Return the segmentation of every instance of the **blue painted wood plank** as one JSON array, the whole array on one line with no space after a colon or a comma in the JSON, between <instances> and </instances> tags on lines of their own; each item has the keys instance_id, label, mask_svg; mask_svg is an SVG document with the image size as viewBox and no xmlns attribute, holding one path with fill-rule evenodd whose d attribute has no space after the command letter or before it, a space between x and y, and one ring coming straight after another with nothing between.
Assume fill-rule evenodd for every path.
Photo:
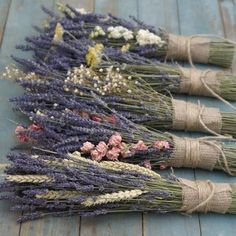
<instances>
[{"instance_id":1,"label":"blue painted wood plank","mask_svg":"<svg viewBox=\"0 0 236 236\"><path fill-rule=\"evenodd\" d=\"M142 234L142 219L141 214L132 213L122 214L124 213L119 213L117 214L113 214L107 215L88 218L83 218L82 216L81 225L81 236L141 236Z\"/></svg>"},{"instance_id":2,"label":"blue painted wood plank","mask_svg":"<svg viewBox=\"0 0 236 236\"><path fill-rule=\"evenodd\" d=\"M198 215L188 217L178 214L173 214L159 215L152 213L154 214L144 214L144 235L180 235L200 235ZM145 1L140 1L138 3L138 15L140 19L149 24L154 25L157 29L160 27L165 28L167 31L178 34L180 33L178 7L176 0L158 1L151 0ZM185 169L176 169L175 174L176 176L185 178L194 179L194 171ZM178 96L178 99L186 100L186 96ZM181 135L188 135L183 132L177 134Z\"/></svg>"},{"instance_id":3,"label":"blue painted wood plank","mask_svg":"<svg viewBox=\"0 0 236 236\"><path fill-rule=\"evenodd\" d=\"M177 8L178 8L176 0L163 0L159 1L153 0L145 0L147 1L138 0L138 17L146 23L154 26L158 29L160 27L165 29L170 32L175 33L179 33L179 20Z\"/></svg>"},{"instance_id":4,"label":"blue painted wood plank","mask_svg":"<svg viewBox=\"0 0 236 236\"><path fill-rule=\"evenodd\" d=\"M7 20L10 7L11 3L11 0L4 0L0 1L0 47L1 49L1 44L3 37L5 29L5 27Z\"/></svg>"},{"instance_id":5,"label":"blue painted wood plank","mask_svg":"<svg viewBox=\"0 0 236 236\"><path fill-rule=\"evenodd\" d=\"M95 11L98 13L111 13L117 16L123 17L123 18L127 19L130 17L128 16L133 16L137 17L137 0L115 0L111 1L107 0L96 0L95 5Z\"/></svg>"},{"instance_id":6,"label":"blue painted wood plank","mask_svg":"<svg viewBox=\"0 0 236 236\"><path fill-rule=\"evenodd\" d=\"M188 34L205 33L216 34L224 36L224 31L223 24L221 20L221 12L217 1L208 0L200 1L190 1L178 0L179 7L180 11L180 20L181 32L184 34ZM236 216L230 215L206 214L208 215L201 214L200 216L201 234L206 236L221 235L235 235L235 230ZM235 177L231 177L219 171L210 172L198 170L196 174L197 179L209 179L213 181L220 182L235 182L236 178ZM220 109L226 111L230 109L221 102L214 99L195 97L194 99L193 97L188 99L190 101L197 102L199 99L203 105L211 106L220 107ZM201 68L209 68L209 66L201 66Z\"/></svg>"}]
</instances>

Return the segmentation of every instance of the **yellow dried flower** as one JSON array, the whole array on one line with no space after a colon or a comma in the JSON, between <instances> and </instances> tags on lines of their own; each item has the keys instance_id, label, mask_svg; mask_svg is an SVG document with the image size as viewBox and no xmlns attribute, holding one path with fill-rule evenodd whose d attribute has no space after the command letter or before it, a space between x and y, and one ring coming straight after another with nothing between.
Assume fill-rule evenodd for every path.
<instances>
[{"instance_id":1,"label":"yellow dried flower","mask_svg":"<svg viewBox=\"0 0 236 236\"><path fill-rule=\"evenodd\" d=\"M64 29L63 28L61 24L59 23L57 23L55 30L54 37L53 38L53 42L57 42L63 40Z\"/></svg>"},{"instance_id":2,"label":"yellow dried flower","mask_svg":"<svg viewBox=\"0 0 236 236\"><path fill-rule=\"evenodd\" d=\"M102 44L97 44L93 47L89 47L88 52L86 55L86 62L88 66L92 68L95 67L100 64L102 55L102 51L104 47Z\"/></svg>"},{"instance_id":3,"label":"yellow dried flower","mask_svg":"<svg viewBox=\"0 0 236 236\"><path fill-rule=\"evenodd\" d=\"M121 52L125 52L129 51L130 47L130 44L128 43L124 45L123 45L121 49Z\"/></svg>"}]
</instances>

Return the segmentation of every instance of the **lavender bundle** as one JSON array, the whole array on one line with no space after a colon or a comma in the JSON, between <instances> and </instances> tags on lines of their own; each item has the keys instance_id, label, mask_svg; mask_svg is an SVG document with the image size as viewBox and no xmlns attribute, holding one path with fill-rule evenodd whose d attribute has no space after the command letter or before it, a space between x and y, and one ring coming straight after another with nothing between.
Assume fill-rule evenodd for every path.
<instances>
[{"instance_id":1,"label":"lavender bundle","mask_svg":"<svg viewBox=\"0 0 236 236\"><path fill-rule=\"evenodd\" d=\"M73 68L66 72L52 67L52 59L50 64L43 62L38 62L27 60L17 59L17 61L26 66L34 73L33 77L45 80L45 76L54 79L62 80L61 85L64 89L65 96L75 99L85 96L93 100L95 95L102 95L103 104L111 109L115 109L127 118L136 123L140 123L152 128L163 129L185 130L196 131L200 131L215 134L226 134L236 136L236 114L232 112L222 112L217 108L211 108L170 98L155 91L144 79L135 77L132 80L132 74L124 73L120 71L121 66L117 61L116 66L104 63L103 66L101 61L101 53L103 46L99 44L89 48L88 52L86 55L86 60L89 65L93 64L93 68L89 68L82 66ZM8 71L6 75L12 77L12 71ZM21 78L29 79L33 76L29 75ZM98 61L101 62L98 68L96 66ZM123 57L120 57L120 60L127 60ZM59 57L52 57L56 60ZM91 97L91 90L93 94Z\"/></svg>"},{"instance_id":2,"label":"lavender bundle","mask_svg":"<svg viewBox=\"0 0 236 236\"><path fill-rule=\"evenodd\" d=\"M235 100L235 87L236 89L235 75L231 74L227 72L211 70L201 70L194 68L185 68L165 65L153 60L146 59L139 54L133 53L125 47L120 50L119 48L108 48L102 52L105 58L109 58L109 63L114 65L118 61L123 64L126 63L122 67L122 72L126 74L132 74L133 77L143 79L154 89L159 92L164 92L169 91L175 93L184 93L192 95L201 95L205 96L216 97L222 100L226 99L231 100ZM41 32L40 36L36 37L35 36L25 38L29 45L18 45L18 48L25 50L33 50L36 58L45 62L54 69L65 70L78 65L84 61L86 50L93 42L84 38L78 39L76 34L72 37L74 31L69 33L68 31L64 29L60 23L54 24L56 22L52 21L55 28L51 27L50 29L50 33L46 31ZM65 26L69 27L63 20Z\"/></svg>"},{"instance_id":3,"label":"lavender bundle","mask_svg":"<svg viewBox=\"0 0 236 236\"><path fill-rule=\"evenodd\" d=\"M109 46L122 48L123 47L140 55L147 57L152 57L162 59L188 60L192 65L192 62L197 62L207 64L212 64L224 67L230 67L234 58L235 48L235 42L217 36L207 35L197 35L185 36L175 35L168 33L163 30L155 31L153 27L148 26L142 22L132 17L133 22L128 21L111 15L104 15L92 13L84 14L69 6L64 6L60 5L60 11L64 13L63 18L46 9L44 9L52 18L51 22L48 23L47 33L51 34L55 27L55 24L59 21L63 27L68 33L69 38L73 37L78 38L84 37L88 38L89 37L98 42L101 42Z\"/></svg>"},{"instance_id":4,"label":"lavender bundle","mask_svg":"<svg viewBox=\"0 0 236 236\"><path fill-rule=\"evenodd\" d=\"M80 151L87 157L97 161L106 160L115 161L119 160L125 162L138 164L150 168L167 168L167 166L201 168L210 170L217 169L222 170L232 175L236 174L235 163L235 156L236 150L234 146L220 141L196 139L182 138L155 130L150 130L140 125L135 124L129 121L124 115L128 116L129 112L121 114L114 109L110 109L104 105L97 95L94 100L86 96L86 90L83 90L83 96L77 97L68 96L68 92L65 92L62 81L54 79L50 81L46 80L37 80L35 73L30 76L35 80L21 79L18 81L24 88L27 92L20 97L11 99L16 109L28 116L33 123L29 126L19 125L16 129L16 134L20 141L24 143L29 142L39 150L49 150L57 153L64 154L69 152ZM144 121L145 117L136 116L136 118Z\"/></svg>"},{"instance_id":5,"label":"lavender bundle","mask_svg":"<svg viewBox=\"0 0 236 236\"><path fill-rule=\"evenodd\" d=\"M236 208L235 204L236 192L234 184L225 184L213 183L209 181L193 181L172 177L162 177L158 174L145 168L125 163L117 162L105 162L99 163L82 158L79 153L73 153L59 158L54 156L17 154L10 154L8 157L12 163L7 167L5 180L1 184L1 199L9 201L13 203L11 210L23 212L17 221L22 222L43 217L50 215L57 216L67 216L76 214L83 216L92 216L110 213L127 212L155 212L159 213L176 212L183 212L188 213L199 212L236 213Z\"/></svg>"}]
</instances>

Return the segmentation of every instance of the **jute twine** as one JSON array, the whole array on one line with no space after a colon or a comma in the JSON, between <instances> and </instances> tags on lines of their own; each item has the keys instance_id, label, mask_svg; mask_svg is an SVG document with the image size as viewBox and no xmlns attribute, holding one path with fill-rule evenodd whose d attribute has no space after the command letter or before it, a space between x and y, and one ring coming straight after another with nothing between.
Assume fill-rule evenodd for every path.
<instances>
[{"instance_id":1,"label":"jute twine","mask_svg":"<svg viewBox=\"0 0 236 236\"><path fill-rule=\"evenodd\" d=\"M231 104L231 103L227 101L222 97L220 95L221 91L220 90L220 83L218 79L217 81L217 77L218 75L222 75L225 73L221 71L209 70L200 70L193 67L191 68L184 68L179 66L180 74L180 84L179 93L186 93L192 95L199 95L215 97L217 98L227 105L236 110L236 107Z\"/></svg>"},{"instance_id":2,"label":"jute twine","mask_svg":"<svg viewBox=\"0 0 236 236\"><path fill-rule=\"evenodd\" d=\"M180 88L179 92L188 94L193 95L213 96L212 91L213 91L218 94L220 94L220 84L218 80L217 81L217 76L220 72L219 71L211 70L202 70L194 68L187 68L179 67L180 73Z\"/></svg>"},{"instance_id":3,"label":"jute twine","mask_svg":"<svg viewBox=\"0 0 236 236\"><path fill-rule=\"evenodd\" d=\"M174 167L200 168L204 169L213 170L216 164L219 159L221 154L220 150L213 145L210 144L205 142L204 140L188 138L183 138L175 136L173 136L174 145L174 149L170 160L170 165ZM221 148L220 145L219 148Z\"/></svg>"},{"instance_id":4,"label":"jute twine","mask_svg":"<svg viewBox=\"0 0 236 236\"><path fill-rule=\"evenodd\" d=\"M184 36L180 35L168 34L168 47L166 56L167 60L169 58L179 60L188 60L192 66L194 66L193 65L192 61L206 64L208 63L210 48L210 38L201 36L200 35Z\"/></svg>"},{"instance_id":5,"label":"jute twine","mask_svg":"<svg viewBox=\"0 0 236 236\"><path fill-rule=\"evenodd\" d=\"M221 134L222 123L222 119L221 114L218 108L214 108L202 106L192 103L186 102L181 100L177 100L173 99L172 101L173 109L173 117L172 128L178 130L199 131L211 133L215 135L219 135L220 132Z\"/></svg>"},{"instance_id":6,"label":"jute twine","mask_svg":"<svg viewBox=\"0 0 236 236\"><path fill-rule=\"evenodd\" d=\"M208 213L206 212L226 213L231 205L232 199L231 195L232 189L230 184L220 183L213 183L209 180L205 181L194 181L183 179L179 179L180 183L182 187L182 197L183 205L181 211L185 212L190 215L193 212L201 212Z\"/></svg>"},{"instance_id":7,"label":"jute twine","mask_svg":"<svg viewBox=\"0 0 236 236\"><path fill-rule=\"evenodd\" d=\"M175 167L200 168L209 170L213 170L217 164L221 167L221 169L228 173L228 174L233 175L229 167L227 158L223 150L220 142L213 141L199 138L200 139L196 139L184 137L179 137L172 135L172 137L174 144L174 148L168 163L169 166Z\"/></svg>"}]
</instances>

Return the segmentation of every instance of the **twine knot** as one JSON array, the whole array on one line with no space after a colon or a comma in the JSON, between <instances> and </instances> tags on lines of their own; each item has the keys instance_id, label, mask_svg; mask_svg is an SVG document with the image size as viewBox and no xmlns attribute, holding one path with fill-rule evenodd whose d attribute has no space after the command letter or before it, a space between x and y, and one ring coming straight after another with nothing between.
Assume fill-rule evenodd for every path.
<instances>
[{"instance_id":1,"label":"twine knot","mask_svg":"<svg viewBox=\"0 0 236 236\"><path fill-rule=\"evenodd\" d=\"M202 212L206 213L209 212L226 213L230 206L232 201L231 193L232 191L230 184L213 183L209 180L205 181L199 181L201 180L193 181L183 179L179 179L182 189L183 207L180 209L188 214L195 212Z\"/></svg>"}]
</instances>

